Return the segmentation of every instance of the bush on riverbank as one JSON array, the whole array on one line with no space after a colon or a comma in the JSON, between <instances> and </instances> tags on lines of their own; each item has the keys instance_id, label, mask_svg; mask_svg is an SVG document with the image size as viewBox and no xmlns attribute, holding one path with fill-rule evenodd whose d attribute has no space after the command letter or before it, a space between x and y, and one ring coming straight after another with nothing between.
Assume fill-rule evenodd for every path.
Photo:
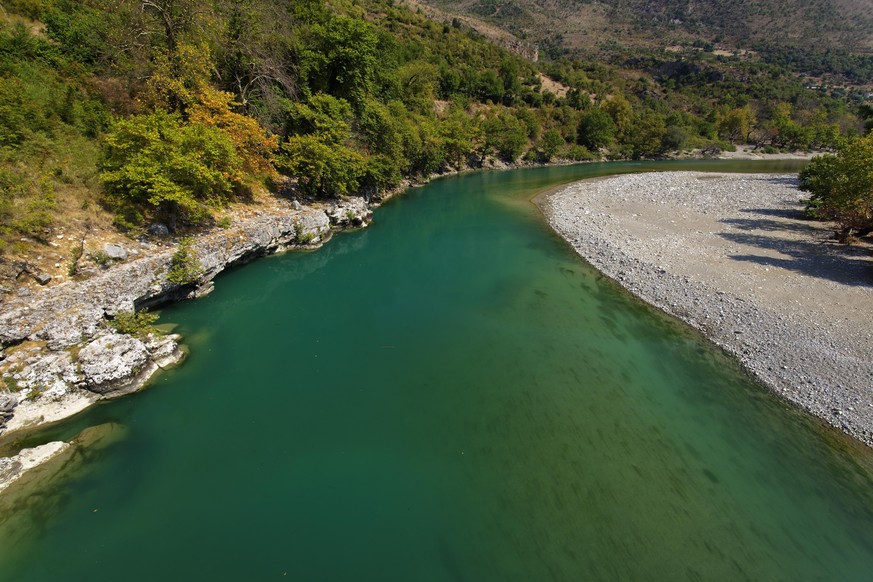
<instances>
[{"instance_id":1,"label":"bush on riverbank","mask_svg":"<svg viewBox=\"0 0 873 582\"><path fill-rule=\"evenodd\" d=\"M130 335L136 337L144 337L152 333L157 333L157 329L152 326L157 320L159 316L156 314L149 313L146 309L138 312L118 312L113 319L109 320L108 325L120 333Z\"/></svg>"},{"instance_id":2,"label":"bush on riverbank","mask_svg":"<svg viewBox=\"0 0 873 582\"><path fill-rule=\"evenodd\" d=\"M814 158L808 167L800 173L801 189L811 193L807 211L816 218L835 221L837 225L837 237L843 242L851 242L856 237L865 235L873 231L873 131L865 137L850 139L838 150L837 154Z\"/></svg>"}]
</instances>

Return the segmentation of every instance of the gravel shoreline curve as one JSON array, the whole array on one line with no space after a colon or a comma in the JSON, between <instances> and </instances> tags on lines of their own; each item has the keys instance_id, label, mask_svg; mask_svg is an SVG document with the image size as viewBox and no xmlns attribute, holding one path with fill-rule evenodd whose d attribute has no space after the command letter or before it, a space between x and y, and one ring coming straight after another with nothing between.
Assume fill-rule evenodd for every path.
<instances>
[{"instance_id":1,"label":"gravel shoreline curve","mask_svg":"<svg viewBox=\"0 0 873 582\"><path fill-rule=\"evenodd\" d=\"M797 174L724 174L693 172L661 172L618 176L580 182L540 195L535 201L552 228L588 262L641 299L685 321L735 357L753 376L778 395L873 448L873 331L865 315L873 304L873 254L869 245L842 246L830 240L833 230L824 224L803 220Z\"/></svg>"}]
</instances>

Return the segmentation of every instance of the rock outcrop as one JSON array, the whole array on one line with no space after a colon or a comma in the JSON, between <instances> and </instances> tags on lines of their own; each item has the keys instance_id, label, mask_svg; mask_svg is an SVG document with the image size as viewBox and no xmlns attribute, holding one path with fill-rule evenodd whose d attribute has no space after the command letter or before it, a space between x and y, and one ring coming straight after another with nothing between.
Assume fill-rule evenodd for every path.
<instances>
[{"instance_id":1,"label":"rock outcrop","mask_svg":"<svg viewBox=\"0 0 873 582\"><path fill-rule=\"evenodd\" d=\"M124 249L111 249L117 262L87 280L66 282L25 296L8 297L0 318L0 372L10 393L0 392L0 434L58 420L99 400L140 389L156 370L179 362L183 356L178 335L125 335L107 325L117 314L156 307L179 300L201 296L213 288L213 279L226 268L293 246L314 247L326 241L333 229L367 226L372 214L365 201L351 198L315 207L285 202L267 212L256 212L254 217L237 221L233 226L199 235L192 248L200 267L192 281L183 284L167 280L176 248L163 242L164 230L153 228L153 239L146 239L136 259L126 260Z\"/></svg>"}]
</instances>

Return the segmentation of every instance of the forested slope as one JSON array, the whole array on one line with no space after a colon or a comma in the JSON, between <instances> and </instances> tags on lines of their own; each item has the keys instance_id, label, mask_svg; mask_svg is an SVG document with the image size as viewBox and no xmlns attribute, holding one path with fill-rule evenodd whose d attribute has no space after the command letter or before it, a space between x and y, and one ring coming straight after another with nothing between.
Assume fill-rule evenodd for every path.
<instances>
[{"instance_id":1,"label":"forested slope","mask_svg":"<svg viewBox=\"0 0 873 582\"><path fill-rule=\"evenodd\" d=\"M75 257L83 248L59 243L58 232L83 232L97 225L133 234L157 219L180 231L213 222L216 210L276 191L278 183L302 196L369 195L438 172L479 165L488 160L545 162L557 157L574 160L655 156L695 148L722 148L749 141L771 148L830 148L845 134L862 131L861 109L850 100L807 90L793 78L761 64L723 70L717 61L641 60L634 75L618 67L563 58L536 64L493 44L461 22L439 22L384 0L301 0L1 0L0 27L0 225L3 255L9 260L32 257L52 247Z\"/></svg>"}]
</instances>

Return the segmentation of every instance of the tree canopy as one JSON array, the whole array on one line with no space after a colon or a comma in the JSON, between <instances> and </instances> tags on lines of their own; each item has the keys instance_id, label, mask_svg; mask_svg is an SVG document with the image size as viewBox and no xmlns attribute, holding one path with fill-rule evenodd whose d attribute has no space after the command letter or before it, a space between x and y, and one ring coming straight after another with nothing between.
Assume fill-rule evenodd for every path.
<instances>
[{"instance_id":1,"label":"tree canopy","mask_svg":"<svg viewBox=\"0 0 873 582\"><path fill-rule=\"evenodd\" d=\"M809 211L818 218L835 221L837 225L837 235L843 242L849 242L855 237L873 231L873 131L866 136L854 138L847 141L840 147L835 155L828 155L814 158L808 167L801 172L801 189L811 193Z\"/></svg>"}]
</instances>

